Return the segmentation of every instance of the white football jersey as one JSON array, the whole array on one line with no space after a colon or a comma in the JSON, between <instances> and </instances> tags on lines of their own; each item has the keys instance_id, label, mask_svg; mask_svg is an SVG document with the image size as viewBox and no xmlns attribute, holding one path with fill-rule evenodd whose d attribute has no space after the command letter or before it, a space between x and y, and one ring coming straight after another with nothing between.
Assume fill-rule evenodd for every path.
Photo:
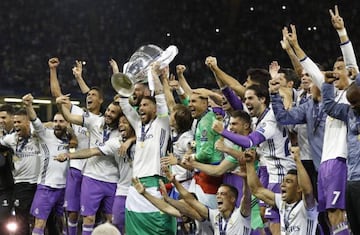
<instances>
[{"instance_id":1,"label":"white football jersey","mask_svg":"<svg viewBox=\"0 0 360 235\"><path fill-rule=\"evenodd\" d=\"M40 174L38 178L38 184L44 185L53 188L65 188L66 184L66 177L67 171L69 166L68 161L60 162L53 159L61 153L67 153L69 149L69 144L67 139L62 140L57 138L54 133L54 128L45 128L38 117L36 120L32 122L34 130L38 137L40 146L41 156Z\"/></svg>"},{"instance_id":2,"label":"white football jersey","mask_svg":"<svg viewBox=\"0 0 360 235\"><path fill-rule=\"evenodd\" d=\"M288 204L281 199L281 194L275 193L275 200L276 206L279 210L280 215L281 235L316 235L316 229L318 222L318 216L317 205L312 209L306 209L304 204L302 200L292 204Z\"/></svg>"},{"instance_id":3,"label":"white football jersey","mask_svg":"<svg viewBox=\"0 0 360 235\"><path fill-rule=\"evenodd\" d=\"M121 138L120 137L118 138L113 138L106 142L103 146L99 146L99 150L105 155L107 156L104 157L113 156L114 156L118 166L119 178L117 185L116 196L127 196L131 183L132 173L132 163L135 151L135 145L133 144L128 151L128 153L124 156L119 156L118 152L122 142Z\"/></svg>"},{"instance_id":4,"label":"white football jersey","mask_svg":"<svg viewBox=\"0 0 360 235\"><path fill-rule=\"evenodd\" d=\"M86 149L89 148L89 143L90 139L89 138L89 133L86 127L74 124L71 124L72 127L75 135L76 135L78 143L76 150ZM70 162L70 166L79 170L82 171L85 165L87 159L71 159ZM83 115L84 111L84 110L79 107L75 105L71 105L71 114L78 115ZM95 115L90 113L89 113L91 115Z\"/></svg>"},{"instance_id":5,"label":"white football jersey","mask_svg":"<svg viewBox=\"0 0 360 235\"><path fill-rule=\"evenodd\" d=\"M27 139L23 139L18 137L16 132L3 136L0 140L0 145L8 147L12 149L14 153L13 160L14 168L12 172L14 179L15 183L25 182L34 184L37 183L38 178L40 170L40 155L39 142L38 138L33 135Z\"/></svg>"},{"instance_id":6,"label":"white football jersey","mask_svg":"<svg viewBox=\"0 0 360 235\"><path fill-rule=\"evenodd\" d=\"M325 123L325 129L323 147L321 161L322 162L332 159L339 158L337 157L347 158L347 125L343 121L327 116ZM342 103L349 104L346 98L346 90L344 91L338 91L338 94L334 100L338 103Z\"/></svg>"},{"instance_id":7,"label":"white football jersey","mask_svg":"<svg viewBox=\"0 0 360 235\"><path fill-rule=\"evenodd\" d=\"M276 120L272 109L268 109L267 113L265 114L263 118L259 118L255 130L264 136L266 140L260 144L257 150L258 153L262 159L266 166L269 174L269 183L281 183L288 170L292 169L296 169L295 163L291 155L290 149L291 145L288 136L288 131L286 127L279 124Z\"/></svg>"},{"instance_id":8,"label":"white football jersey","mask_svg":"<svg viewBox=\"0 0 360 235\"><path fill-rule=\"evenodd\" d=\"M83 173L83 175L101 181L112 183L117 183L119 175L118 170L117 164L113 155L108 157L100 156L95 156L87 159ZM118 139L120 135L118 129L104 129L105 123L104 117L88 114L90 113L83 113L83 123L84 127L86 127L90 134L90 148L99 147L104 146L105 142L112 138Z\"/></svg>"},{"instance_id":9,"label":"white football jersey","mask_svg":"<svg viewBox=\"0 0 360 235\"><path fill-rule=\"evenodd\" d=\"M191 130L188 131L181 134L177 141L176 140L173 144L173 154L177 159L182 160L183 157L187 150L188 150L189 146L193 140L194 136ZM175 174L176 180L181 181L189 179L193 178L192 177L192 172L178 165L173 165L172 167L171 165L172 174Z\"/></svg>"},{"instance_id":10,"label":"white football jersey","mask_svg":"<svg viewBox=\"0 0 360 235\"><path fill-rule=\"evenodd\" d=\"M120 99L120 104L123 112L134 129L137 137L134 160L133 163L133 175L140 178L157 175L161 175L160 158L165 156L168 142L170 135L170 129L168 111L165 96L163 94L155 96L157 105L157 117L146 125L142 126L141 120L139 115L128 102L127 98Z\"/></svg>"},{"instance_id":11,"label":"white football jersey","mask_svg":"<svg viewBox=\"0 0 360 235\"><path fill-rule=\"evenodd\" d=\"M222 217L218 209L209 209L209 219L213 227L214 231L214 235L221 235L220 231L225 231L225 233L223 234L230 235L250 235L251 231L251 216L245 217L241 214L240 209L241 208L235 208L232 213L230 217L227 221L223 218Z\"/></svg>"}]
</instances>

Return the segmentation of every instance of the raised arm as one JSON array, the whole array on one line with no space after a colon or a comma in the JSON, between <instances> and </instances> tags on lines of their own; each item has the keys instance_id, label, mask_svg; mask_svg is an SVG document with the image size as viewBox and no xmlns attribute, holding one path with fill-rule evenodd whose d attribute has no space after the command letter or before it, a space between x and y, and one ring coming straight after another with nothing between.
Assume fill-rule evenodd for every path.
<instances>
[{"instance_id":1,"label":"raised arm","mask_svg":"<svg viewBox=\"0 0 360 235\"><path fill-rule=\"evenodd\" d=\"M48 64L50 72L50 87L51 93L53 97L57 97L63 95L59 83L57 75L57 68L60 63L59 59L55 57L49 59Z\"/></svg>"},{"instance_id":2,"label":"raised arm","mask_svg":"<svg viewBox=\"0 0 360 235\"><path fill-rule=\"evenodd\" d=\"M184 75L185 69L186 71L186 66L184 65L177 65L176 67L176 71L178 79L180 86L184 91L185 96L184 99L192 94L192 90L186 79Z\"/></svg>"},{"instance_id":3,"label":"raised arm","mask_svg":"<svg viewBox=\"0 0 360 235\"><path fill-rule=\"evenodd\" d=\"M79 115L71 114L70 109L67 107L71 106L69 105L70 101L69 96L68 96L63 95L56 98L56 102L60 111L63 115L65 119L66 120L71 123L74 124L81 125L82 127L83 123L83 119L82 115Z\"/></svg>"},{"instance_id":4,"label":"raised arm","mask_svg":"<svg viewBox=\"0 0 360 235\"><path fill-rule=\"evenodd\" d=\"M295 25L290 25L291 29L291 32L288 32L288 28L286 26L284 29L284 33L286 34L286 38L289 42L290 44L293 48L296 55L304 69L310 76L313 82L319 89L324 81L324 76L321 72L320 70L314 62L308 57L306 55L302 48L300 46L298 42L297 36L296 29Z\"/></svg>"},{"instance_id":5,"label":"raised arm","mask_svg":"<svg viewBox=\"0 0 360 235\"><path fill-rule=\"evenodd\" d=\"M109 63L112 69L113 74L119 73L119 70L117 62L113 59L110 59Z\"/></svg>"},{"instance_id":6,"label":"raised arm","mask_svg":"<svg viewBox=\"0 0 360 235\"><path fill-rule=\"evenodd\" d=\"M80 88L82 93L85 94L88 92L89 92L90 88L88 86L85 82L82 76L82 61L80 61L76 60L75 62L76 64L72 69L73 74Z\"/></svg>"},{"instance_id":7,"label":"raised arm","mask_svg":"<svg viewBox=\"0 0 360 235\"><path fill-rule=\"evenodd\" d=\"M182 184L177 181L174 176L173 176L171 181L174 185L183 199L193 208L196 210L199 215L203 218L208 219L208 208L200 202L189 192L182 186Z\"/></svg>"},{"instance_id":8,"label":"raised arm","mask_svg":"<svg viewBox=\"0 0 360 235\"><path fill-rule=\"evenodd\" d=\"M298 147L291 147L291 151L294 157L297 169L297 174L299 187L302 189L302 197L304 201L306 209L311 209L315 207L316 203L315 198L313 192L313 187L310 179L301 161L300 156L300 148Z\"/></svg>"},{"instance_id":9,"label":"raised arm","mask_svg":"<svg viewBox=\"0 0 360 235\"><path fill-rule=\"evenodd\" d=\"M337 119L347 122L347 117L350 106L348 104L340 103L335 102L334 97L335 99L335 91L333 83L337 78L333 77L329 77L331 73L327 73L329 75L325 76L325 82L323 85L321 90L324 108L324 111L330 116Z\"/></svg>"},{"instance_id":10,"label":"raised arm","mask_svg":"<svg viewBox=\"0 0 360 235\"><path fill-rule=\"evenodd\" d=\"M269 89L271 96L271 102L275 117L277 121L278 122L282 125L298 124L302 124L306 123L306 111L304 112L303 108L307 105L306 103L299 106L293 107L289 110L286 110L284 106L283 102L279 94L280 84L276 79L272 79L269 83Z\"/></svg>"},{"instance_id":11,"label":"raised arm","mask_svg":"<svg viewBox=\"0 0 360 235\"><path fill-rule=\"evenodd\" d=\"M160 75L162 72L162 70L160 70L160 66L158 62L151 64L151 71L152 77L154 84L154 90L156 102L157 112L157 116L160 118L167 118L168 121L168 118L169 112L164 93L163 86L161 83L160 79Z\"/></svg>"},{"instance_id":12,"label":"raised arm","mask_svg":"<svg viewBox=\"0 0 360 235\"><path fill-rule=\"evenodd\" d=\"M334 28L337 32L340 40L340 46L344 60L347 69L349 69L353 78L355 78L355 75L359 72L353 47L348 36L343 19L340 15L339 12L338 7L339 6L335 5L334 9L334 13L331 8L329 11L330 15L332 24Z\"/></svg>"},{"instance_id":13,"label":"raised arm","mask_svg":"<svg viewBox=\"0 0 360 235\"><path fill-rule=\"evenodd\" d=\"M243 175L243 195L240 206L240 211L242 215L246 217L251 215L251 192L248 184L247 181L246 172L244 177ZM246 171L246 169L243 170Z\"/></svg>"},{"instance_id":14,"label":"raised arm","mask_svg":"<svg viewBox=\"0 0 360 235\"><path fill-rule=\"evenodd\" d=\"M280 42L281 45L283 50L286 52L296 73L299 79L300 78L302 77L302 72L303 68L299 60L289 42L286 37L286 32L285 28L283 28L282 33L283 38Z\"/></svg>"},{"instance_id":15,"label":"raised arm","mask_svg":"<svg viewBox=\"0 0 360 235\"><path fill-rule=\"evenodd\" d=\"M175 79L174 75L171 74L169 78L170 79L168 79L163 76L161 76L162 80L163 87L166 101L169 111L172 112L173 108L174 107L176 103L172 92L172 89L169 84L170 81L175 80Z\"/></svg>"},{"instance_id":16,"label":"raised arm","mask_svg":"<svg viewBox=\"0 0 360 235\"><path fill-rule=\"evenodd\" d=\"M214 73L214 68L217 67L217 61L216 57L208 56L205 61L205 63L208 67L213 73L217 83L220 89L222 89L226 87L227 86L222 80L217 77L215 71Z\"/></svg>"},{"instance_id":17,"label":"raised arm","mask_svg":"<svg viewBox=\"0 0 360 235\"><path fill-rule=\"evenodd\" d=\"M185 215L193 219L201 221L203 219L198 212L187 203L183 200L176 200L168 196L165 185L164 184L162 180L159 180L160 190L165 201L175 208L183 215Z\"/></svg>"},{"instance_id":18,"label":"raised arm","mask_svg":"<svg viewBox=\"0 0 360 235\"><path fill-rule=\"evenodd\" d=\"M233 77L224 72L218 65L217 62L212 64L207 64L209 68L210 68L214 75L221 83L221 84L226 85L230 87L242 98L244 97L245 92L246 88L239 82Z\"/></svg>"},{"instance_id":19,"label":"raised arm","mask_svg":"<svg viewBox=\"0 0 360 235\"><path fill-rule=\"evenodd\" d=\"M259 199L272 206L275 206L275 194L271 191L263 187L256 173L254 164L256 152L255 150L247 150L245 153L246 162L247 182L250 188L252 194L258 198Z\"/></svg>"},{"instance_id":20,"label":"raised arm","mask_svg":"<svg viewBox=\"0 0 360 235\"><path fill-rule=\"evenodd\" d=\"M23 104L25 105L25 108L27 112L28 116L31 121L35 121L33 120L37 119L37 115L33 107L32 103L34 98L33 97L30 93L22 97Z\"/></svg>"}]
</instances>

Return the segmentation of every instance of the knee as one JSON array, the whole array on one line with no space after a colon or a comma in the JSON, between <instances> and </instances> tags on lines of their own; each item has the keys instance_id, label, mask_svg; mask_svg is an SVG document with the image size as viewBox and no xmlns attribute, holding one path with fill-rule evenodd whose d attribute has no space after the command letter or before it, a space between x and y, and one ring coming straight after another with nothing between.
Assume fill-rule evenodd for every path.
<instances>
[{"instance_id":1,"label":"knee","mask_svg":"<svg viewBox=\"0 0 360 235\"><path fill-rule=\"evenodd\" d=\"M83 219L83 223L87 225L90 225L95 223L95 216L84 216Z\"/></svg>"},{"instance_id":2,"label":"knee","mask_svg":"<svg viewBox=\"0 0 360 235\"><path fill-rule=\"evenodd\" d=\"M46 224L46 220L36 218L35 220L35 224L34 227L37 228L44 229Z\"/></svg>"},{"instance_id":3,"label":"knee","mask_svg":"<svg viewBox=\"0 0 360 235\"><path fill-rule=\"evenodd\" d=\"M331 210L327 210L329 221L332 226L335 225L336 225L346 220L345 217L345 210L339 209L329 209Z\"/></svg>"},{"instance_id":4,"label":"knee","mask_svg":"<svg viewBox=\"0 0 360 235\"><path fill-rule=\"evenodd\" d=\"M70 221L77 221L78 219L78 213L76 212L68 212L68 216Z\"/></svg>"},{"instance_id":5,"label":"knee","mask_svg":"<svg viewBox=\"0 0 360 235\"><path fill-rule=\"evenodd\" d=\"M112 214L106 214L105 217L106 217L106 221L109 223L112 223L112 216L113 218Z\"/></svg>"}]
</instances>

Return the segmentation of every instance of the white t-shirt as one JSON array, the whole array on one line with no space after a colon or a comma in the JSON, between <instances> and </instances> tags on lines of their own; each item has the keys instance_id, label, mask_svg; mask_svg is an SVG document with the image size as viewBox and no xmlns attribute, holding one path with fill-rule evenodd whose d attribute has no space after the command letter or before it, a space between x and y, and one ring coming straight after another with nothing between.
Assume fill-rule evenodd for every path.
<instances>
[{"instance_id":1,"label":"white t-shirt","mask_svg":"<svg viewBox=\"0 0 360 235\"><path fill-rule=\"evenodd\" d=\"M240 209L241 208L234 208L234 210L231 215L228 221L227 221L223 218L218 210L219 209L209 209L209 219L213 227L214 231L214 235L219 235L220 233L220 228L222 232L223 231L226 230L226 235L250 235L251 231L251 216L245 217L241 214Z\"/></svg>"},{"instance_id":2,"label":"white t-shirt","mask_svg":"<svg viewBox=\"0 0 360 235\"><path fill-rule=\"evenodd\" d=\"M117 164L113 155L108 157L100 156L95 156L87 159L83 173L86 176L100 181L112 183L117 183L119 176ZM107 140L114 138L118 139L120 135L118 129L104 130L105 120L104 122L104 117L101 117L87 113L83 113L83 124L88 130L90 134L90 148L99 147L104 145Z\"/></svg>"},{"instance_id":3,"label":"white t-shirt","mask_svg":"<svg viewBox=\"0 0 360 235\"><path fill-rule=\"evenodd\" d=\"M121 138L113 138L108 141L102 146L99 146L99 150L107 157L110 156L114 156L118 166L118 170L120 174L117 184L116 196L127 196L131 183L132 173L132 163L135 151L135 145L130 146L129 154L126 154L126 156L119 156L118 151L122 143L122 142Z\"/></svg>"},{"instance_id":4,"label":"white t-shirt","mask_svg":"<svg viewBox=\"0 0 360 235\"><path fill-rule=\"evenodd\" d=\"M327 116L325 123L325 129L323 146L321 162L328 161L326 160L334 159L338 157L347 158L347 125L343 121ZM342 103L349 104L346 98L346 91L339 91L335 99L336 103Z\"/></svg>"},{"instance_id":5,"label":"white t-shirt","mask_svg":"<svg viewBox=\"0 0 360 235\"><path fill-rule=\"evenodd\" d=\"M61 162L54 160L54 156L55 157L62 153L67 153L69 149L68 139L62 140L57 138L54 133L54 129L50 128L45 128L41 122L39 118L32 122L34 129L35 133L38 135L41 153L40 172L37 183L43 185L48 186L52 188L65 188L66 184L66 176L69 165L67 161Z\"/></svg>"},{"instance_id":6,"label":"white t-shirt","mask_svg":"<svg viewBox=\"0 0 360 235\"><path fill-rule=\"evenodd\" d=\"M318 222L318 216L317 205L312 209L306 209L302 199L298 203L288 204L281 199L281 194L275 193L275 200L276 206L279 210L280 215L281 235L316 235L316 229Z\"/></svg>"},{"instance_id":7,"label":"white t-shirt","mask_svg":"<svg viewBox=\"0 0 360 235\"><path fill-rule=\"evenodd\" d=\"M86 127L74 124L71 124L72 127L75 135L77 137L78 145L76 149L77 150L88 149L89 147L89 143L90 139L89 138L89 133ZM76 168L77 169L81 171L83 170L87 159L71 159L70 162L70 167ZM75 105L71 105L71 114L78 115L83 115L84 111L79 107ZM90 113L89 113L89 115L95 115Z\"/></svg>"},{"instance_id":8,"label":"white t-shirt","mask_svg":"<svg viewBox=\"0 0 360 235\"><path fill-rule=\"evenodd\" d=\"M192 131L190 130L180 135L179 139L173 143L173 154L177 159L181 160L188 149L189 147L189 143L191 143L192 142L194 137ZM174 165L171 167L172 173L172 174L176 174L175 175L176 180L181 181L189 179L193 178L192 177L192 172L178 165Z\"/></svg>"},{"instance_id":9,"label":"white t-shirt","mask_svg":"<svg viewBox=\"0 0 360 235\"><path fill-rule=\"evenodd\" d=\"M142 127L140 116L130 105L127 98L120 98L120 104L123 112L134 129L137 137L134 160L133 163L133 175L140 178L157 175L161 175L160 158L166 155L166 151L170 133L169 119L165 96L163 94L155 96L157 105L157 117ZM141 139L142 134L145 138Z\"/></svg>"},{"instance_id":10,"label":"white t-shirt","mask_svg":"<svg viewBox=\"0 0 360 235\"><path fill-rule=\"evenodd\" d=\"M40 170L40 158L39 139L31 134L31 137L27 139L18 139L18 135L14 131L14 133L6 135L0 139L0 145L8 147L12 149L14 153L13 158L14 169L12 172L14 179L15 183L25 182L34 184L37 183L38 178Z\"/></svg>"},{"instance_id":11,"label":"white t-shirt","mask_svg":"<svg viewBox=\"0 0 360 235\"><path fill-rule=\"evenodd\" d=\"M267 139L260 144L257 151L260 156L262 162L263 161L267 167L267 170L269 174L269 183L281 183L288 170L292 169L296 169L295 163L291 155L290 149L291 145L288 136L288 132L286 127L279 124L276 120L272 109L269 109L263 118L259 118L255 131L260 133Z\"/></svg>"}]
</instances>

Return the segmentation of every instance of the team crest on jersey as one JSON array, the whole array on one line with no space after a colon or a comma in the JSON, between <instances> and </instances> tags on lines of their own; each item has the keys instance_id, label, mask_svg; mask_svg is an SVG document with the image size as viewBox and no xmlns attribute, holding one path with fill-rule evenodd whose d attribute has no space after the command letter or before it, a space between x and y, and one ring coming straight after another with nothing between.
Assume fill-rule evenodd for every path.
<instances>
[{"instance_id":1,"label":"team crest on jersey","mask_svg":"<svg viewBox=\"0 0 360 235\"><path fill-rule=\"evenodd\" d=\"M264 128L266 127L266 123L263 122L262 124L261 122L257 128L257 132L258 131L262 133L265 133L265 129Z\"/></svg>"},{"instance_id":2,"label":"team crest on jersey","mask_svg":"<svg viewBox=\"0 0 360 235\"><path fill-rule=\"evenodd\" d=\"M207 141L208 140L207 135L207 130L203 130L201 133L200 141Z\"/></svg>"}]
</instances>

